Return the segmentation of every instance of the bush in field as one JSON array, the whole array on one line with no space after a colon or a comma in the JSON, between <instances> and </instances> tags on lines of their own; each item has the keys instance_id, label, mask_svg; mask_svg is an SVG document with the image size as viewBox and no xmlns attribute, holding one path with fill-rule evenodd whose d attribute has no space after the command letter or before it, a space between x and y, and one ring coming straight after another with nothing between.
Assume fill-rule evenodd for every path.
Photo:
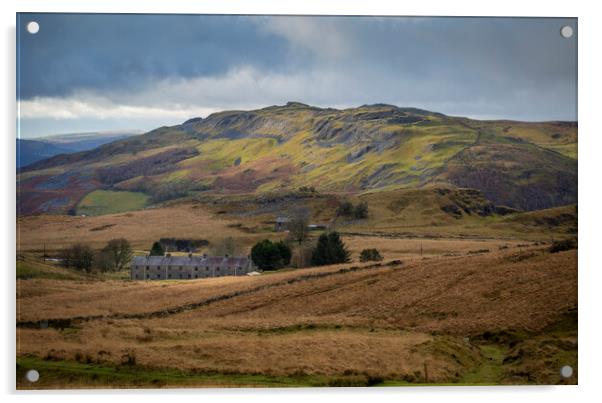
<instances>
[{"instance_id":1,"label":"bush in field","mask_svg":"<svg viewBox=\"0 0 602 403\"><path fill-rule=\"evenodd\" d=\"M82 243L77 243L63 250L61 254L62 261L65 266L73 268L77 270L82 271L88 272L91 268L94 260L94 252L90 246Z\"/></svg>"},{"instance_id":2,"label":"bush in field","mask_svg":"<svg viewBox=\"0 0 602 403\"><path fill-rule=\"evenodd\" d=\"M160 242L154 242L150 251L150 256L163 256L165 255L165 251L163 247Z\"/></svg>"},{"instance_id":3,"label":"bush in field","mask_svg":"<svg viewBox=\"0 0 602 403\"><path fill-rule=\"evenodd\" d=\"M339 204L337 211L337 215L347 217L353 217L357 219L364 219L368 217L368 205L366 201L361 202L357 205L354 206L350 201L344 201Z\"/></svg>"},{"instance_id":4,"label":"bush in field","mask_svg":"<svg viewBox=\"0 0 602 403\"><path fill-rule=\"evenodd\" d=\"M262 241L261 241L254 245L251 251L251 256L253 263L263 270L275 270L284 267L290 263L291 255L292 254L290 248L282 241L274 243L267 239Z\"/></svg>"},{"instance_id":5,"label":"bush in field","mask_svg":"<svg viewBox=\"0 0 602 403\"><path fill-rule=\"evenodd\" d=\"M358 205L354 207L353 214L356 219L364 219L368 217L368 205L365 201L358 204Z\"/></svg>"},{"instance_id":6,"label":"bush in field","mask_svg":"<svg viewBox=\"0 0 602 403\"><path fill-rule=\"evenodd\" d=\"M317 193L317 192L314 186L301 186L299 189L300 192L307 193Z\"/></svg>"},{"instance_id":7,"label":"bush in field","mask_svg":"<svg viewBox=\"0 0 602 403\"><path fill-rule=\"evenodd\" d=\"M373 248L369 249L365 249L361 251L360 256L360 260L361 262L374 261L381 261L384 259L383 258L377 249Z\"/></svg>"},{"instance_id":8,"label":"bush in field","mask_svg":"<svg viewBox=\"0 0 602 403\"><path fill-rule=\"evenodd\" d=\"M576 240L572 238L567 239L553 242L552 246L550 248L550 252L552 253L556 253L561 251L565 251L577 248L577 244Z\"/></svg>"},{"instance_id":9,"label":"bush in field","mask_svg":"<svg viewBox=\"0 0 602 403\"><path fill-rule=\"evenodd\" d=\"M349 201L344 201L339 204L339 206L337 210L337 214L340 216L351 216L353 213L354 208L353 204Z\"/></svg>"},{"instance_id":10,"label":"bush in field","mask_svg":"<svg viewBox=\"0 0 602 403\"><path fill-rule=\"evenodd\" d=\"M317 244L312 253L312 265L318 266L341 263L346 263L350 261L350 253L337 232L332 232L328 233L323 233L319 238Z\"/></svg>"}]
</instances>

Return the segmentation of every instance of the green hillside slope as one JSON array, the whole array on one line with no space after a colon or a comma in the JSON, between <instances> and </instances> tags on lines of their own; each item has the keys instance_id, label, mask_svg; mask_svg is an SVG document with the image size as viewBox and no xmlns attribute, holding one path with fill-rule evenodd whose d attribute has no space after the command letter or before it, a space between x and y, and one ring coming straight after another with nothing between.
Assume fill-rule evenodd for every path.
<instances>
[{"instance_id":1,"label":"green hillside slope","mask_svg":"<svg viewBox=\"0 0 602 403\"><path fill-rule=\"evenodd\" d=\"M322 192L340 192L351 193L421 187L444 183L448 185L480 189L493 203L525 210L533 210L575 203L577 199L577 127L575 123L559 122L532 123L499 121L478 121L417 109L378 104L343 110L315 107L292 102L282 106L275 106L253 111L227 111L213 114L204 119L195 118L176 126L159 128L146 134L107 144L90 151L54 157L31 165L18 177L20 214L71 212L85 195L97 189L143 192L148 195L150 203L158 203L200 192L221 194L260 193L310 186Z\"/></svg>"}]
</instances>

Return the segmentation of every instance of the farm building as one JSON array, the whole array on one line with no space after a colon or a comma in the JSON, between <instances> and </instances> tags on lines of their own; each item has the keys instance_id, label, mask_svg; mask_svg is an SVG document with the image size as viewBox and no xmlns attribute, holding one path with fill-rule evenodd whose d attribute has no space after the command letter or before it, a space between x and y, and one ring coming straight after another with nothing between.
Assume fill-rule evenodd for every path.
<instances>
[{"instance_id":1,"label":"farm building","mask_svg":"<svg viewBox=\"0 0 602 403\"><path fill-rule=\"evenodd\" d=\"M190 254L187 256L137 256L133 258L131 265L131 279L136 280L195 279L200 278L244 275L255 270L255 268L250 257L208 256L207 255L197 256Z\"/></svg>"}]
</instances>

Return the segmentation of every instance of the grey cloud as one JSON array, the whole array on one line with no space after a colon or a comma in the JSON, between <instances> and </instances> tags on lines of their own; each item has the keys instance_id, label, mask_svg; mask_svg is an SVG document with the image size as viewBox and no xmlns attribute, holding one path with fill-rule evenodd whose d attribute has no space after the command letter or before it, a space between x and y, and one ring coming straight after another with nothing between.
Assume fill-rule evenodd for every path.
<instances>
[{"instance_id":1,"label":"grey cloud","mask_svg":"<svg viewBox=\"0 0 602 403\"><path fill-rule=\"evenodd\" d=\"M28 36L21 32L20 89L21 101L33 111L51 111L57 105L81 105L80 101L89 103L69 119L93 119L113 126L117 118L127 128L143 120L145 111L153 110L155 121L162 110L167 124L186 113L204 114L212 110L255 107L295 100L317 105L343 107L378 102L420 107L454 115L529 120L576 120L576 37L567 41L559 35L560 26L570 24L577 30L576 19L505 18L296 17L214 16L65 15L60 14L21 15L21 22L34 18L41 22L39 35ZM140 113L128 121L123 110ZM61 119L51 115L38 118Z\"/></svg>"}]
</instances>

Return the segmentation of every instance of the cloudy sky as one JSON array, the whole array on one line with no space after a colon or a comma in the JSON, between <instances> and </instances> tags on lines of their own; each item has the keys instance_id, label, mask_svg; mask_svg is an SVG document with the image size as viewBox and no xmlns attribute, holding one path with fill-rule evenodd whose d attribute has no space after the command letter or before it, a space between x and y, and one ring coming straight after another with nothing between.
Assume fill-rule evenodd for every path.
<instances>
[{"instance_id":1,"label":"cloudy sky","mask_svg":"<svg viewBox=\"0 0 602 403\"><path fill-rule=\"evenodd\" d=\"M423 108L448 114L484 118L505 118L521 120L576 120L576 35L566 40L559 33L562 26L571 25L576 30L576 19L560 19L343 17L139 15L20 14L18 21L18 73L17 94L20 113L19 136L28 138L60 133L130 129L148 130L225 109L249 109L284 103L293 100L315 105L341 108L381 102ZM26 23L33 20L39 22L40 30L35 36L26 32Z\"/></svg>"}]
</instances>

